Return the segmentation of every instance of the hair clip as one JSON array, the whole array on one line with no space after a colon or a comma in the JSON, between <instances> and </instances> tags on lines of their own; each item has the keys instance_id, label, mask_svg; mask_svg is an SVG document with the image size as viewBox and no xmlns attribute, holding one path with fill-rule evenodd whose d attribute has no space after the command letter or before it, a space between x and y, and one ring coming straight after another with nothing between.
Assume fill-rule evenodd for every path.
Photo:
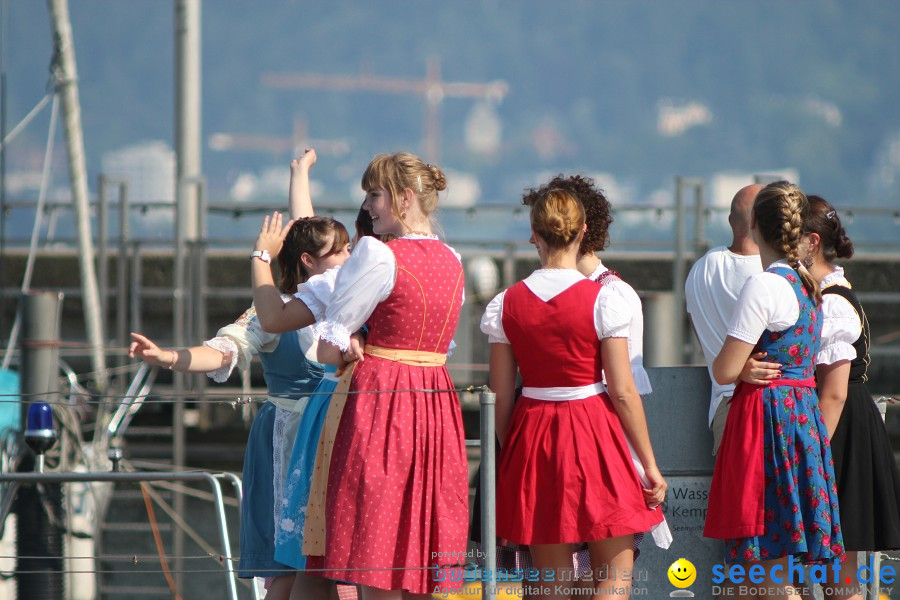
<instances>
[{"instance_id":1,"label":"hair clip","mask_svg":"<svg viewBox=\"0 0 900 600\"><path fill-rule=\"evenodd\" d=\"M422 185L422 180L421 175L417 175L418 191L420 193L422 193L423 190Z\"/></svg>"},{"instance_id":2,"label":"hair clip","mask_svg":"<svg viewBox=\"0 0 900 600\"><path fill-rule=\"evenodd\" d=\"M836 211L832 210L830 211L829 211L825 214L826 218L830 219L834 219L834 218L836 215Z\"/></svg>"}]
</instances>

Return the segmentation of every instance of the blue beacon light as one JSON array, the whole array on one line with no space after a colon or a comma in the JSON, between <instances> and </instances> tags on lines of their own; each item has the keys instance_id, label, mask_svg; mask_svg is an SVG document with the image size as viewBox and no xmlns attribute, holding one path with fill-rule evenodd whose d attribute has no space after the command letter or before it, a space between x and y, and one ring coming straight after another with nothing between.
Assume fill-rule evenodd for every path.
<instances>
[{"instance_id":1,"label":"blue beacon light","mask_svg":"<svg viewBox=\"0 0 900 600\"><path fill-rule=\"evenodd\" d=\"M50 405L44 402L34 402L29 407L24 434L25 441L37 456L36 471L43 472L44 464L44 453L54 445L57 439L57 435L54 425L52 409Z\"/></svg>"}]
</instances>

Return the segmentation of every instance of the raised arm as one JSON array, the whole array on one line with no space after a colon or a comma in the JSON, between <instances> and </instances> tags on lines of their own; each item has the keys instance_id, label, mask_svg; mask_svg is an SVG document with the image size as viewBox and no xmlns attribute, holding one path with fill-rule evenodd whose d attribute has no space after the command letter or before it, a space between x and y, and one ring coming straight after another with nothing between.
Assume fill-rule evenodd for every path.
<instances>
[{"instance_id":1,"label":"raised arm","mask_svg":"<svg viewBox=\"0 0 900 600\"><path fill-rule=\"evenodd\" d=\"M654 507L664 501L667 485L658 468L652 448L641 398L638 394L632 375L626 338L614 337L601 339L601 359L604 372L606 376L608 393L625 432L632 444L645 470L646 475L651 484L650 489L644 489L644 496L649 506Z\"/></svg>"},{"instance_id":2,"label":"raised arm","mask_svg":"<svg viewBox=\"0 0 900 600\"><path fill-rule=\"evenodd\" d=\"M307 327L315 322L315 316L302 301L293 298L286 303L282 300L280 290L275 286L270 264L259 258L251 258L251 270L253 289L253 298L260 324L265 331L276 333L282 333ZM254 251L267 252L270 257L275 257L280 250L284 239L293 223L293 219L282 227L282 215L277 212L265 217L259 236L254 247Z\"/></svg>"},{"instance_id":3,"label":"raised arm","mask_svg":"<svg viewBox=\"0 0 900 600\"><path fill-rule=\"evenodd\" d=\"M290 168L289 205L290 216L292 220L315 216L310 193L309 171L313 164L318 160L314 149L308 147L302 156L291 161Z\"/></svg>"}]
</instances>

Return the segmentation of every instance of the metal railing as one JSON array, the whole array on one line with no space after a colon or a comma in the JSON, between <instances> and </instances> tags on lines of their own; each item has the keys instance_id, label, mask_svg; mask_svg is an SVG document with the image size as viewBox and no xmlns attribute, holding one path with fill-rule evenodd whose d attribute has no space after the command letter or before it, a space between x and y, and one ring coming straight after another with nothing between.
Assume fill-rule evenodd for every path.
<instances>
[{"instance_id":1,"label":"metal railing","mask_svg":"<svg viewBox=\"0 0 900 600\"><path fill-rule=\"evenodd\" d=\"M220 540L228 594L232 600L238 600L236 580L236 572L232 564L232 556L220 479L228 479L240 493L240 481L235 475L227 473L191 472L149 473L100 472L47 473L28 472L24 473L0 473L0 484L5 483L14 485L6 493L16 495L19 486L26 485L45 484L119 482L139 483L146 482L169 482L204 481L208 483L212 492Z\"/></svg>"},{"instance_id":2,"label":"metal railing","mask_svg":"<svg viewBox=\"0 0 900 600\"><path fill-rule=\"evenodd\" d=\"M0 487L3 505L10 506L21 486L38 484L175 482L196 481L205 482L210 486L221 547L221 563L224 567L228 594L232 600L238 600L237 583L220 480L228 481L234 486L238 500L239 512L242 498L240 477L228 472L187 471L167 472L119 472L115 461L112 472L0 472ZM483 540L494 540L496 527L495 458L494 394L487 388L480 390L481 422L479 440L466 440L467 445L478 444L481 451L481 484L484 491L481 502ZM480 579L483 584L483 599L494 600L497 594L498 577L494 544L486 542L483 546L483 565ZM112 419L108 435L104 434L103 439L113 439L120 435L142 402L139 400L123 404ZM136 377L132 387L141 396L144 378ZM254 599L260 600L257 585L252 585ZM172 557L176 561L184 557L177 555ZM48 558L63 560L65 556ZM5 517L4 513L0 518L0 523Z\"/></svg>"}]
</instances>

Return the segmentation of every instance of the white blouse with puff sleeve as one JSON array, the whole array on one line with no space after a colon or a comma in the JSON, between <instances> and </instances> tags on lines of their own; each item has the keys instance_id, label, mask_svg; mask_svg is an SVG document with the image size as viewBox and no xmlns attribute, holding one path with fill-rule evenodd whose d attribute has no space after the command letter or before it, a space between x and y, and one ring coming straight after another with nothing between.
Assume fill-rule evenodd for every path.
<instances>
[{"instance_id":1,"label":"white blouse with puff sleeve","mask_svg":"<svg viewBox=\"0 0 900 600\"><path fill-rule=\"evenodd\" d=\"M750 276L741 290L727 334L742 341L755 345L766 330L777 332L784 331L796 323L800 315L796 295L790 283L780 275L766 271ZM771 265L796 273L783 259Z\"/></svg>"},{"instance_id":2,"label":"white blouse with puff sleeve","mask_svg":"<svg viewBox=\"0 0 900 600\"><path fill-rule=\"evenodd\" d=\"M297 291L294 295L295 298L303 302L312 313L316 321L324 319L327 307L331 301L337 275L340 270L341 266L335 266L323 273L312 277L297 286Z\"/></svg>"},{"instance_id":3,"label":"white blouse with puff sleeve","mask_svg":"<svg viewBox=\"0 0 900 600\"><path fill-rule=\"evenodd\" d=\"M612 286L604 286L598 295L593 312L595 330L599 339L614 337L628 337L629 327L632 317L632 309L621 293ZM533 293L546 302L576 283L586 278L574 269L540 269L522 281ZM483 333L487 334L490 343L510 343L503 329L502 319L504 291L497 295L487 306L480 325Z\"/></svg>"},{"instance_id":4,"label":"white blouse with puff sleeve","mask_svg":"<svg viewBox=\"0 0 900 600\"><path fill-rule=\"evenodd\" d=\"M359 329L373 313L377 305L387 299L393 290L396 276L396 258L388 246L376 238L368 236L360 239L350 256L338 272L334 285L334 290L324 315L324 320L319 321L314 327L316 337L337 346L343 351L349 347L351 335ZM438 239L434 236L411 234L402 239ZM450 249L461 263L461 257L454 249ZM462 289L462 299L466 297Z\"/></svg>"},{"instance_id":5,"label":"white blouse with puff sleeve","mask_svg":"<svg viewBox=\"0 0 900 600\"><path fill-rule=\"evenodd\" d=\"M652 393L652 386L643 364L643 342L644 324L641 299L632 286L617 276L607 280L604 285L609 286L618 291L629 304L632 310L632 317L629 324L628 343L628 350L633 378L639 394L643 396ZM593 272L589 275L589 279L596 281L608 269L601 261Z\"/></svg>"},{"instance_id":6,"label":"white blouse with puff sleeve","mask_svg":"<svg viewBox=\"0 0 900 600\"><path fill-rule=\"evenodd\" d=\"M236 365L242 369L248 368L253 356L261 352L271 352L277 347L280 340L280 335L267 332L263 330L258 320L255 307L251 306L235 322L220 329L214 338L203 342L203 346L208 346L230 357L229 363L216 370L208 372L207 376L219 384L226 381ZM287 302L291 297L282 293L282 301Z\"/></svg>"},{"instance_id":7,"label":"white blouse with puff sleeve","mask_svg":"<svg viewBox=\"0 0 900 600\"><path fill-rule=\"evenodd\" d=\"M852 360L856 358L856 351L853 345L862 333L862 326L860 317L853 306L846 298L836 294L824 294L822 303L823 317L821 349L817 355L817 364L830 365L843 360ZM840 267L836 267L835 271L826 276L820 284L822 289L835 285L839 285L850 288L850 284L844 276L844 270Z\"/></svg>"}]
</instances>

